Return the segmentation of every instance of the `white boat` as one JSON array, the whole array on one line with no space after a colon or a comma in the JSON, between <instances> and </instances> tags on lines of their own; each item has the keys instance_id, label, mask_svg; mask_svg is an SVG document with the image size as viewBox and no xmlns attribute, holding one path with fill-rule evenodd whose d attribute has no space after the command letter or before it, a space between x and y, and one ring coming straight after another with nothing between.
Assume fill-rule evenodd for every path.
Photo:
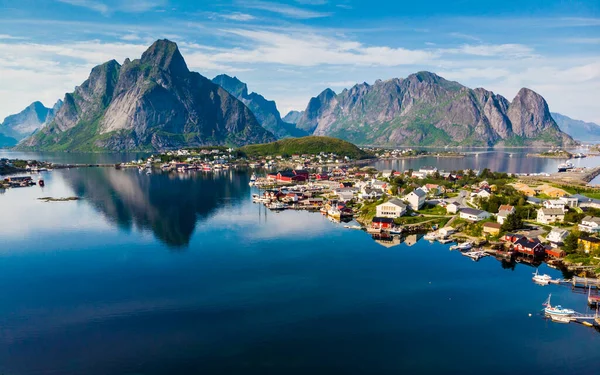
<instances>
[{"instance_id":1,"label":"white boat","mask_svg":"<svg viewBox=\"0 0 600 375\"><path fill-rule=\"evenodd\" d=\"M469 252L465 252L461 254L475 260L473 261L477 261L482 258L488 256L488 254L483 251L473 251Z\"/></svg>"},{"instance_id":2,"label":"white boat","mask_svg":"<svg viewBox=\"0 0 600 375\"><path fill-rule=\"evenodd\" d=\"M429 233L428 233L422 238L428 241L435 241L437 237L435 232L431 232Z\"/></svg>"},{"instance_id":3,"label":"white boat","mask_svg":"<svg viewBox=\"0 0 600 375\"><path fill-rule=\"evenodd\" d=\"M551 282L553 281L550 275L544 274L542 275L538 273L538 269L536 267L536 271L533 275L532 280L536 283L540 285L547 285Z\"/></svg>"},{"instance_id":4,"label":"white boat","mask_svg":"<svg viewBox=\"0 0 600 375\"><path fill-rule=\"evenodd\" d=\"M283 210L287 208L288 207L284 204L280 202L272 202L268 204L267 203L267 208L269 208L271 210Z\"/></svg>"},{"instance_id":5,"label":"white boat","mask_svg":"<svg viewBox=\"0 0 600 375\"><path fill-rule=\"evenodd\" d=\"M551 299L551 293L547 300L543 305L545 306L544 311L545 315L549 316L553 321L563 322L567 323L572 320L575 311L571 309L565 309L560 305L552 306L550 301Z\"/></svg>"},{"instance_id":6,"label":"white boat","mask_svg":"<svg viewBox=\"0 0 600 375\"><path fill-rule=\"evenodd\" d=\"M455 245L450 247L450 250L458 250L463 251L470 250L472 247L472 243L468 241L463 243Z\"/></svg>"}]
</instances>

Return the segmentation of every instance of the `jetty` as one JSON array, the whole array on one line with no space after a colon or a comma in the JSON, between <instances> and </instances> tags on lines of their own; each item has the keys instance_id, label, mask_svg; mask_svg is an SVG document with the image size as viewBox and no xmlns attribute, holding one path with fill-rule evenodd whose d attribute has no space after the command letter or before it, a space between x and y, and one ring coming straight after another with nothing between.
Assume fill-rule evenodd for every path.
<instances>
[{"instance_id":1,"label":"jetty","mask_svg":"<svg viewBox=\"0 0 600 375\"><path fill-rule=\"evenodd\" d=\"M574 288L589 288L600 289L600 279L590 278L581 277L573 276L570 281L572 284Z\"/></svg>"}]
</instances>

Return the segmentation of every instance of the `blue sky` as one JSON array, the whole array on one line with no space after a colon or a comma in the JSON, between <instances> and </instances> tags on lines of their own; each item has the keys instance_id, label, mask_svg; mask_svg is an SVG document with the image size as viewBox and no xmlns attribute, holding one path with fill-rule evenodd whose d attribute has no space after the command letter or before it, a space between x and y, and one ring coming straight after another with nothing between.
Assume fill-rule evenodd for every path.
<instances>
[{"instance_id":1,"label":"blue sky","mask_svg":"<svg viewBox=\"0 0 600 375\"><path fill-rule=\"evenodd\" d=\"M600 123L600 1L511 0L500 2L470 1L286 0L215 0L211 1L157 0L0 0L0 119L19 111L36 99L49 106L86 79L92 67L113 58L121 62L127 57L136 59L157 38L168 38L177 42L190 68L210 78L221 73L235 75L249 84L249 89L276 101L283 116L290 109L304 109L309 99L328 87L338 92L357 83L400 77L422 70L429 70L470 87L484 87L512 100L521 87L528 87L540 93L548 100L551 110L576 118Z\"/></svg>"}]
</instances>

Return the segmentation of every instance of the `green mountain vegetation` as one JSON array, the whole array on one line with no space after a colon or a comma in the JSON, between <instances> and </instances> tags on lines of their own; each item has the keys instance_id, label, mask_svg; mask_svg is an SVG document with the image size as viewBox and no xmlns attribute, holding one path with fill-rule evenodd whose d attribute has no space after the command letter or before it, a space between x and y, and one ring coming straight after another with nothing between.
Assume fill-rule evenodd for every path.
<instances>
[{"instance_id":1,"label":"green mountain vegetation","mask_svg":"<svg viewBox=\"0 0 600 375\"><path fill-rule=\"evenodd\" d=\"M336 138L321 136L309 136L300 138L289 138L270 143L250 145L244 146L238 150L250 157L271 156L290 156L296 154L300 155L305 154L318 154L321 152L330 153L334 153L341 156L346 156L353 159L363 159L371 157L370 154L362 150L352 143Z\"/></svg>"}]
</instances>

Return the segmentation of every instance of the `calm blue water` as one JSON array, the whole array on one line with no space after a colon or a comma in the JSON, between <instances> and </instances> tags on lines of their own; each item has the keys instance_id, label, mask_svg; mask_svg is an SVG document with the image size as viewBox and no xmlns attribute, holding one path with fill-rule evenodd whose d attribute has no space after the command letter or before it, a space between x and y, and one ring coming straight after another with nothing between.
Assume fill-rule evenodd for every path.
<instances>
[{"instance_id":1,"label":"calm blue water","mask_svg":"<svg viewBox=\"0 0 600 375\"><path fill-rule=\"evenodd\" d=\"M0 196L0 373L8 375L49 374L324 374L509 374L595 374L600 355L600 332L577 324L561 325L540 318L541 303L552 293L553 301L583 312L586 308L586 297L561 286L538 287L531 282L532 268L519 264L511 269L491 257L476 263L443 245L420 241L414 245L381 246L365 233L346 229L317 214L290 211L274 214L251 202L247 174L235 173L146 176L134 170L74 169L45 173L46 187L10 189ZM46 203L35 200L42 196L64 197L75 195L82 197L81 201ZM558 271L543 266L541 270L555 277L561 276Z\"/></svg>"}]
</instances>

